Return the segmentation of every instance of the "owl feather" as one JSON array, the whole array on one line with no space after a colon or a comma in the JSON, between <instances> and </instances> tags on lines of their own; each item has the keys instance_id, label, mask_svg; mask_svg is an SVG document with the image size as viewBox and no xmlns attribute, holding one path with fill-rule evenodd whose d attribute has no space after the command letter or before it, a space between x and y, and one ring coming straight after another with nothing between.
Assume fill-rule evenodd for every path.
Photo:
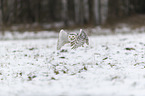
<instances>
[{"instance_id":1,"label":"owl feather","mask_svg":"<svg viewBox=\"0 0 145 96\"><path fill-rule=\"evenodd\" d=\"M67 43L69 43L68 38L68 34L63 30L61 30L59 34L59 36L57 44L57 50L60 50L62 46L63 46Z\"/></svg>"},{"instance_id":2,"label":"owl feather","mask_svg":"<svg viewBox=\"0 0 145 96\"><path fill-rule=\"evenodd\" d=\"M89 44L89 42L87 34L86 34L81 28L79 33L73 33L75 32L71 33L68 33L63 30L60 31L58 40L57 44L57 48L58 50L62 48L61 47L65 45L66 43L70 43L72 49L75 49L84 45L85 42L88 46Z\"/></svg>"},{"instance_id":3,"label":"owl feather","mask_svg":"<svg viewBox=\"0 0 145 96\"><path fill-rule=\"evenodd\" d=\"M85 42L88 46L89 44L88 37L86 33L81 29L80 30L80 31L78 35L77 36L76 40L73 42L72 49L74 49L82 46L82 48Z\"/></svg>"}]
</instances>

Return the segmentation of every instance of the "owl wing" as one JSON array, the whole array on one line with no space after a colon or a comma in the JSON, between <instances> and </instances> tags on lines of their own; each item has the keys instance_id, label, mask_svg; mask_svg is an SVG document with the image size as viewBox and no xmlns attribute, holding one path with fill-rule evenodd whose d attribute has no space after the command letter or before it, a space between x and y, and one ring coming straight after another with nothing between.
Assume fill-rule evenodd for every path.
<instances>
[{"instance_id":1,"label":"owl wing","mask_svg":"<svg viewBox=\"0 0 145 96\"><path fill-rule=\"evenodd\" d=\"M63 30L61 30L59 34L57 45L57 50L61 49L61 47L65 45L67 43L69 43L68 39L68 35L67 32L66 32Z\"/></svg>"},{"instance_id":2,"label":"owl wing","mask_svg":"<svg viewBox=\"0 0 145 96\"><path fill-rule=\"evenodd\" d=\"M89 44L88 35L85 33L87 32L85 32L81 29L80 28L80 32L78 36L78 40L81 40L82 42L87 41L85 42L88 46Z\"/></svg>"}]
</instances>

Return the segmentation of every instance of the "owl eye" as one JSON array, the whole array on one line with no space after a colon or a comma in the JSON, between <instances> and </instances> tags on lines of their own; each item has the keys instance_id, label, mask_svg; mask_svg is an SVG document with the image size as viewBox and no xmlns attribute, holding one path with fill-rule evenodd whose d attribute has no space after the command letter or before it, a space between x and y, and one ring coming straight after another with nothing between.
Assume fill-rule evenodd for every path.
<instances>
[{"instance_id":1,"label":"owl eye","mask_svg":"<svg viewBox=\"0 0 145 96\"><path fill-rule=\"evenodd\" d=\"M76 36L71 36L74 38Z\"/></svg>"},{"instance_id":2,"label":"owl eye","mask_svg":"<svg viewBox=\"0 0 145 96\"><path fill-rule=\"evenodd\" d=\"M71 38L71 36L68 37Z\"/></svg>"}]
</instances>

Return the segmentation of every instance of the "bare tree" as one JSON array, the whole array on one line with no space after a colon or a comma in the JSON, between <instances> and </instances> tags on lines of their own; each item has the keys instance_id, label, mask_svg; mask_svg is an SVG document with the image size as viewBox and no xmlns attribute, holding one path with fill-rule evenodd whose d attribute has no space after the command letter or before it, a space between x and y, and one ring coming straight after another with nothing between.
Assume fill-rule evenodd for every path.
<instances>
[{"instance_id":1,"label":"bare tree","mask_svg":"<svg viewBox=\"0 0 145 96\"><path fill-rule=\"evenodd\" d=\"M73 22L76 25L81 25L88 24L97 25L104 24L108 18L114 20L112 19L117 19L128 16L133 15L131 14L145 13L145 1L143 0L0 0L0 24L7 25L20 24L24 24L31 23L29 24L37 23L41 24L42 23L46 23L61 22L63 21L65 25L69 25L69 22Z\"/></svg>"}]
</instances>

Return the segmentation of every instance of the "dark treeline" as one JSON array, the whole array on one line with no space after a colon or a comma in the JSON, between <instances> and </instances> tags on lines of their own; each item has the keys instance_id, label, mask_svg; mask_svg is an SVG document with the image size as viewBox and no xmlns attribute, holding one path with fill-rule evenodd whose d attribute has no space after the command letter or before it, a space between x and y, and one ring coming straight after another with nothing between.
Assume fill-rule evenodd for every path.
<instances>
[{"instance_id":1,"label":"dark treeline","mask_svg":"<svg viewBox=\"0 0 145 96\"><path fill-rule=\"evenodd\" d=\"M0 0L0 24L3 25L23 24L30 24L37 23L39 24L46 23L63 22L64 25L69 26L69 24L80 25L88 24L97 25L105 23L107 19L119 18L127 16L132 16L130 15L141 13L145 13L145 0Z\"/></svg>"}]
</instances>

